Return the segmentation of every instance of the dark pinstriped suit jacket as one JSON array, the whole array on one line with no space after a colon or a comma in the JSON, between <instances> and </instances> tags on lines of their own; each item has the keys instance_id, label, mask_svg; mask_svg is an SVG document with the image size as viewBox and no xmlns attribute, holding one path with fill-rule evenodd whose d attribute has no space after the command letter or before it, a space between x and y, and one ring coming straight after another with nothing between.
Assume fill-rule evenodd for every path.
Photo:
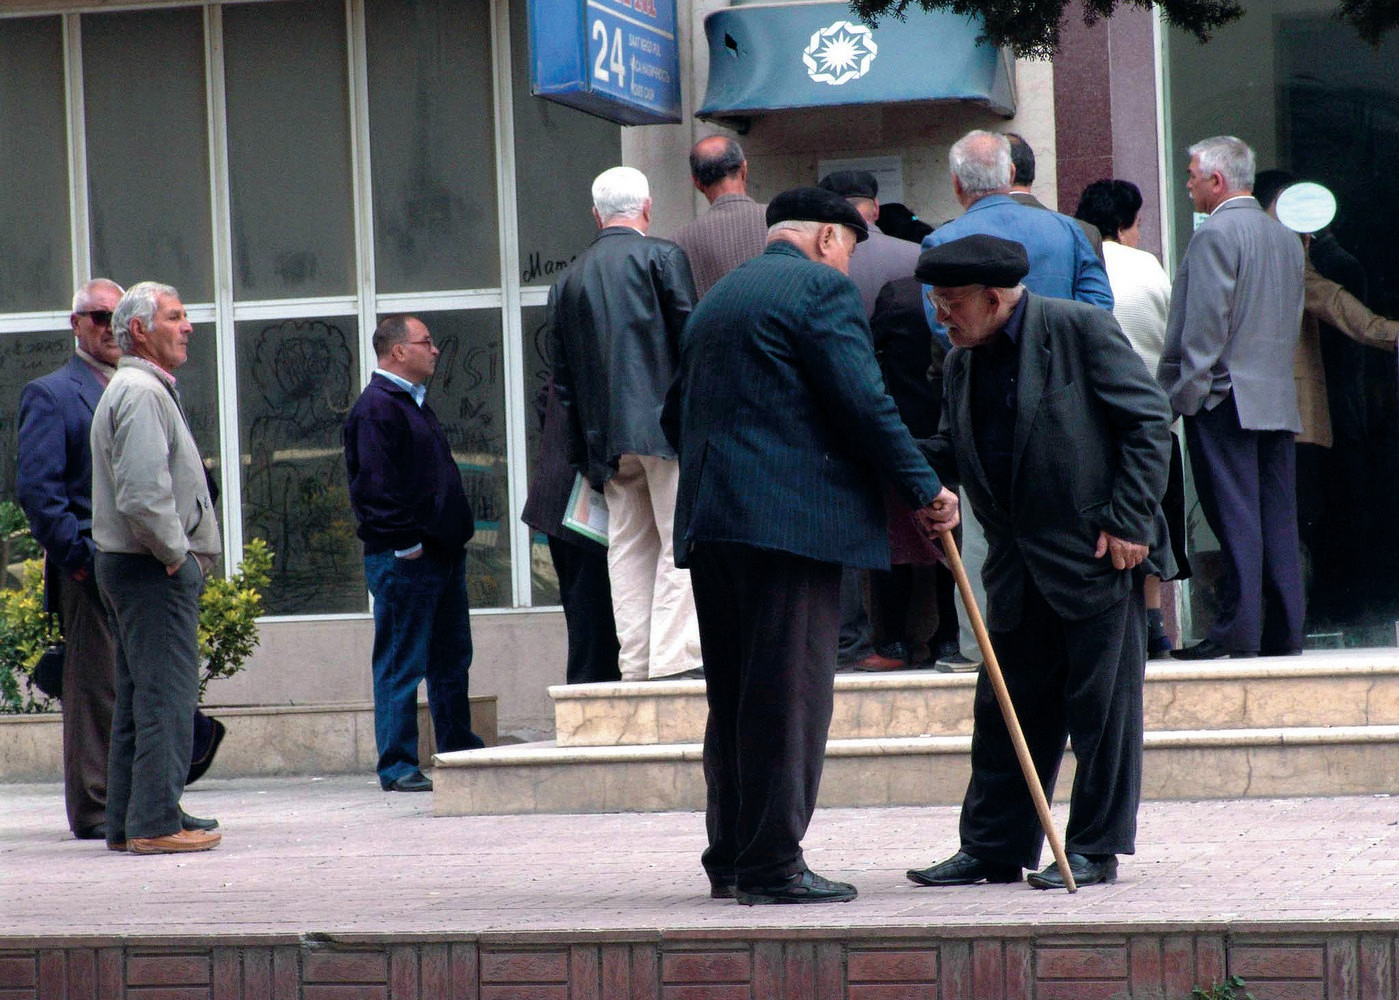
<instances>
[{"instance_id":1,"label":"dark pinstriped suit jacket","mask_svg":"<svg viewBox=\"0 0 1399 1000\"><path fill-rule=\"evenodd\" d=\"M725 541L784 551L822 561L866 568L888 567L888 547L881 477L894 484L915 508L927 504L941 487L903 424L881 380L861 299L853 282L833 268L811 261L791 243L778 241L725 277L700 301L682 335L680 371L668 402L668 428L679 451L681 466L674 539L677 564L683 564L696 541Z\"/></svg>"}]
</instances>

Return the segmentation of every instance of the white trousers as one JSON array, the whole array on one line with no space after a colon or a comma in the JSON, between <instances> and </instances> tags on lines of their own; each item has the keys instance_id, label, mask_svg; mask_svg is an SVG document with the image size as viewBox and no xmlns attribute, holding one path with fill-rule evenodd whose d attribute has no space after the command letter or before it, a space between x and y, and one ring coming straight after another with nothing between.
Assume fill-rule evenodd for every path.
<instances>
[{"instance_id":1,"label":"white trousers","mask_svg":"<svg viewBox=\"0 0 1399 1000\"><path fill-rule=\"evenodd\" d=\"M701 666L698 624L688 570L675 567L672 539L679 470L679 461L650 456L622 455L617 474L605 484L604 494L609 512L608 566L620 653L619 665L623 681L662 678Z\"/></svg>"},{"instance_id":2,"label":"white trousers","mask_svg":"<svg viewBox=\"0 0 1399 1000\"><path fill-rule=\"evenodd\" d=\"M974 596L984 621L987 614L987 604L982 572L988 552L988 547L983 530L972 511L964 490L958 489L962 528L962 544L961 557L972 587ZM976 662L982 662L983 656L959 589L957 593L957 600L961 613L959 621L959 644L962 655Z\"/></svg>"}]
</instances>

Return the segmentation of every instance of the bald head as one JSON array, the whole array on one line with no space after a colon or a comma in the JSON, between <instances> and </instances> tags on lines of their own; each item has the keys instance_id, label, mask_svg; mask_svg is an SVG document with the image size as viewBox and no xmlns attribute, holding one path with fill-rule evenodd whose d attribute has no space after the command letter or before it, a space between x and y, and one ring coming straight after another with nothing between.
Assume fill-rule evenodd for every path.
<instances>
[{"instance_id":1,"label":"bald head","mask_svg":"<svg viewBox=\"0 0 1399 1000\"><path fill-rule=\"evenodd\" d=\"M690 168L694 185L711 203L724 194L746 194L747 165L742 148L736 141L726 136L718 135L702 139L694 146L690 154Z\"/></svg>"}]
</instances>

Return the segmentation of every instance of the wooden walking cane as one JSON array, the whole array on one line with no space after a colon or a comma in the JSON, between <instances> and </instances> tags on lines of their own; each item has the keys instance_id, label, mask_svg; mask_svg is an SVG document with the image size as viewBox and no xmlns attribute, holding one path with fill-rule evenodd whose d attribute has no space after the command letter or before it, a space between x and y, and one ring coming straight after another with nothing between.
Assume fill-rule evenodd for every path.
<instances>
[{"instance_id":1,"label":"wooden walking cane","mask_svg":"<svg viewBox=\"0 0 1399 1000\"><path fill-rule=\"evenodd\" d=\"M1059 871L1069 892L1074 894L1077 890L1063 846L1053 822L1045 792L1040 782L983 620L951 530L942 530L941 535L944 551L960 592L983 656L987 672L1012 740L1016 754L1033 799L1038 816L1049 843Z\"/></svg>"}]
</instances>

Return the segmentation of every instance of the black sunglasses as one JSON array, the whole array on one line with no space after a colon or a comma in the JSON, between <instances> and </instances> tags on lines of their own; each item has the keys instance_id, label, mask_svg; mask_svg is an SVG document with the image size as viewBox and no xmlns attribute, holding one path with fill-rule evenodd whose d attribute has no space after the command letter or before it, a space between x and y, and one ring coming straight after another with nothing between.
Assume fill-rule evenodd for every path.
<instances>
[{"instance_id":1,"label":"black sunglasses","mask_svg":"<svg viewBox=\"0 0 1399 1000\"><path fill-rule=\"evenodd\" d=\"M113 312L110 310L88 310L78 312L77 315L88 316L95 325L103 326L112 324Z\"/></svg>"}]
</instances>

